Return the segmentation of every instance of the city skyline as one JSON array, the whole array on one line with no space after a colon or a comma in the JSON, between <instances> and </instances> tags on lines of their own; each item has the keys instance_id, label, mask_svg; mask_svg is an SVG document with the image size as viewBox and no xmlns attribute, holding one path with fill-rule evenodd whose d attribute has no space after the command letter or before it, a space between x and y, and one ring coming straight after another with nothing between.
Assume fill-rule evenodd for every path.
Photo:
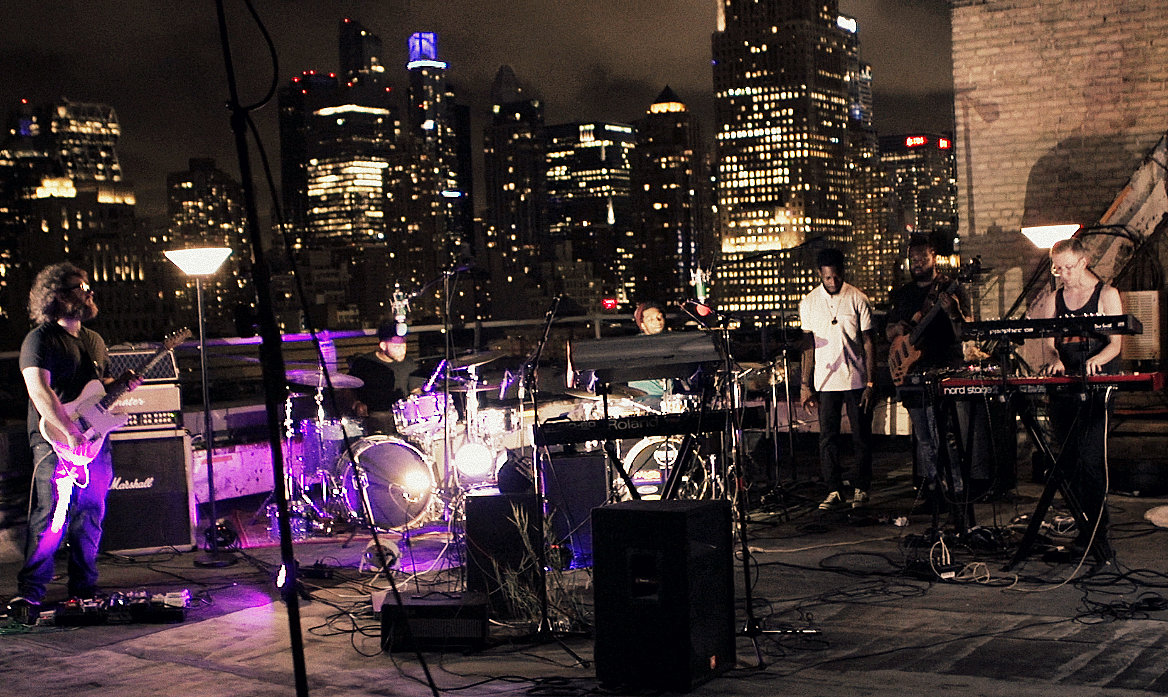
<instances>
[{"instance_id":1,"label":"city skyline","mask_svg":"<svg viewBox=\"0 0 1168 697\"><path fill-rule=\"evenodd\" d=\"M439 32L442 57L450 63L450 78L472 106L473 131L478 137L487 119L490 82L501 64L507 64L545 100L548 124L590 120L631 121L640 118L664 85L670 85L707 126L713 122L709 39L716 26L714 0L681 0L641 3L633 8L613 1L541 12L552 3L525 3L525 12L513 7L489 8L456 0L431 7L404 5L396 9L365 2L293 2L257 9L275 41L280 62L277 85L306 69L337 70L336 21L352 15L382 37L388 76L396 88L405 89L405 37L416 29ZM23 97L35 104L50 103L61 97L109 104L116 109L123 128L119 151L126 180L136 188L140 214L155 216L165 211L165 174L184 169L189 157L214 157L229 172L237 168L225 102L227 89L213 6L169 8L165 16L152 12L153 4L121 2L113 14L88 6L6 8L0 13L11 36L1 50L11 77L0 89L6 114ZM876 126L881 133L952 130L948 7L912 0L840 1L840 11L858 19L864 58L875 67ZM266 50L240 7L228 8L233 60L240 77L241 100L249 104L263 97L270 73ZM272 162L278 159L274 102L255 116Z\"/></svg>"}]
</instances>

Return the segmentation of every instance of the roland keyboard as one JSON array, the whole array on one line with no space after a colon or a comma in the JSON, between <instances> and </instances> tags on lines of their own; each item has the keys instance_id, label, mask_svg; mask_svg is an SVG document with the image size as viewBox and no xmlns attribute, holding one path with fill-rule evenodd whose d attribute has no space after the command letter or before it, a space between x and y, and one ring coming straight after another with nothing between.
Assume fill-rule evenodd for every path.
<instances>
[{"instance_id":1,"label":"roland keyboard","mask_svg":"<svg viewBox=\"0 0 1168 697\"><path fill-rule=\"evenodd\" d=\"M534 440L536 445L562 445L605 440L705 433L712 433L723 429L728 411L721 409L713 409L705 412L695 411L676 413L638 415L595 420L571 421L547 421L535 429Z\"/></svg>"}]
</instances>

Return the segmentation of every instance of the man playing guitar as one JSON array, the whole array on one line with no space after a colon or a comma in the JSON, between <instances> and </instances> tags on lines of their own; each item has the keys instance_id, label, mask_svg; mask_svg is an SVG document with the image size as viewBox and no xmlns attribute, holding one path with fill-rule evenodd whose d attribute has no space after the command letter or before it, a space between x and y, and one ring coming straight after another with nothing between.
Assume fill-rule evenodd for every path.
<instances>
[{"instance_id":1,"label":"man playing guitar","mask_svg":"<svg viewBox=\"0 0 1168 697\"><path fill-rule=\"evenodd\" d=\"M969 295L961 284L939 273L936 267L936 244L927 234L914 233L909 240L908 257L912 281L893 290L886 334L892 345L889 363L895 382L898 367L901 379L907 373L957 367L962 364L961 331L963 322L971 320ZM917 444L916 475L922 480L925 496L939 505L943 493L938 478L938 459L949 454L941 452L942 434L938 432L936 406L929 403L923 391L901 391L901 400L909 414ZM964 488L959 472L952 472L951 494L956 495Z\"/></svg>"},{"instance_id":2,"label":"man playing guitar","mask_svg":"<svg viewBox=\"0 0 1168 697\"><path fill-rule=\"evenodd\" d=\"M34 466L24 564L18 574L18 596L9 602L9 617L33 623L54 573L54 556L64 538L69 540L68 592L71 597L92 598L97 589L96 559L101 538L106 496L113 477L111 457L106 439L90 440L70 417L64 404L77 398L92 379L109 386L135 388L142 380L130 371L116 381L107 377L108 355L103 337L81 325L96 316L97 308L84 271L68 262L48 266L37 275L30 293L29 308L34 327L25 338L21 348L20 366L29 396L28 428ZM82 482L60 461L53 445L42 434L40 427L42 416L55 432L64 433L67 443L56 444L83 458L94 458L89 462L87 482Z\"/></svg>"}]
</instances>

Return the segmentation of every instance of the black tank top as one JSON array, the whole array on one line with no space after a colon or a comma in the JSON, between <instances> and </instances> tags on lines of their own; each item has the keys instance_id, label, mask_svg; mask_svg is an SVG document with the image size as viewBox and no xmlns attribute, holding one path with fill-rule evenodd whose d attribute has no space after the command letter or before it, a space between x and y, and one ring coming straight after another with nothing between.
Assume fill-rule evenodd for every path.
<instances>
[{"instance_id":1,"label":"black tank top","mask_svg":"<svg viewBox=\"0 0 1168 697\"><path fill-rule=\"evenodd\" d=\"M1067 375L1083 374L1086 361L1104 348L1109 341L1107 336L1096 333L1090 333L1085 336L1069 336L1056 338L1055 344L1059 357L1063 364ZM1099 300L1104 284L1101 279L1096 285L1090 298L1079 309L1071 310L1066 306L1062 287L1056 291L1056 301L1055 316L1060 317L1099 315ZM1109 373L1116 372L1118 365L1118 357L1102 367L1102 372Z\"/></svg>"}]
</instances>

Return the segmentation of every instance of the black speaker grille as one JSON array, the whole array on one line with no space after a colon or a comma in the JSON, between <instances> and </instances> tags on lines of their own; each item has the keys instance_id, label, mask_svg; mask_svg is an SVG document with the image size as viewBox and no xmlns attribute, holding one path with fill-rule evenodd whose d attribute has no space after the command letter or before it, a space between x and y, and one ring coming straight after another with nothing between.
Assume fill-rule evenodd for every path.
<instances>
[{"instance_id":1,"label":"black speaker grille","mask_svg":"<svg viewBox=\"0 0 1168 697\"><path fill-rule=\"evenodd\" d=\"M127 370L141 372L141 368L154 356L157 350L131 350L111 349L109 353L110 365L109 375L115 377ZM178 377L177 365L173 352L163 356L144 376L146 382L155 382L176 381Z\"/></svg>"}]
</instances>

